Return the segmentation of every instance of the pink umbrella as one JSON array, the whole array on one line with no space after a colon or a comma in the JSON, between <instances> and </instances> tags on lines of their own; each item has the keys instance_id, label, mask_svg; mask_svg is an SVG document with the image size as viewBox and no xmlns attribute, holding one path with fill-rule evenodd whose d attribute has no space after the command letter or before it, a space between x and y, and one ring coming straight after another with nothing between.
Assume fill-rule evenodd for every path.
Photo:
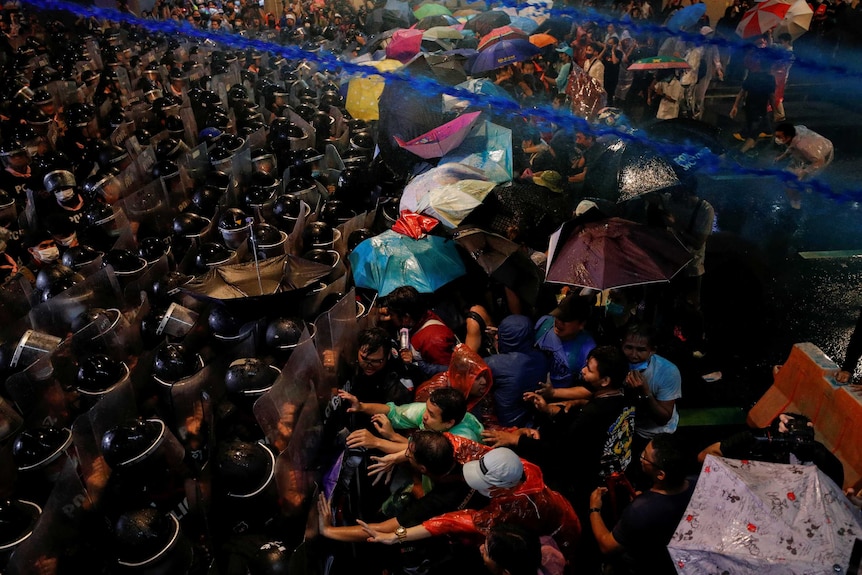
<instances>
[{"instance_id":1,"label":"pink umbrella","mask_svg":"<svg viewBox=\"0 0 862 575\"><path fill-rule=\"evenodd\" d=\"M792 4L785 0L767 0L746 11L736 29L736 33L743 38L748 38L761 35L781 24Z\"/></svg>"},{"instance_id":2,"label":"pink umbrella","mask_svg":"<svg viewBox=\"0 0 862 575\"><path fill-rule=\"evenodd\" d=\"M402 29L394 32L392 36L391 40L385 49L386 57L391 59L395 59L405 63L420 52L423 34L423 30L413 29Z\"/></svg>"},{"instance_id":3,"label":"pink umbrella","mask_svg":"<svg viewBox=\"0 0 862 575\"><path fill-rule=\"evenodd\" d=\"M466 137L476 122L481 112L471 112L460 116L409 141L404 141L395 135L395 139L399 146L425 159L437 158L443 156L460 145Z\"/></svg>"}]
</instances>

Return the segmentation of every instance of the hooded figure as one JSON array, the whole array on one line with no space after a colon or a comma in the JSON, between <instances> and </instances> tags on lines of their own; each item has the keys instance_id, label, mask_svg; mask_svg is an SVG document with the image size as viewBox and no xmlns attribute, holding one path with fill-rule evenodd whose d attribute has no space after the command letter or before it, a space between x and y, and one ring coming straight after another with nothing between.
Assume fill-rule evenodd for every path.
<instances>
[{"instance_id":1,"label":"hooded figure","mask_svg":"<svg viewBox=\"0 0 862 575\"><path fill-rule=\"evenodd\" d=\"M464 344L458 344L454 350L448 370L434 376L420 385L417 389L414 401L426 401L432 392L436 389L444 387L451 387L460 391L467 398L468 406L468 411L472 413L485 425L494 420L493 405L489 394L493 381L491 371L479 355Z\"/></svg>"},{"instance_id":2,"label":"hooded figure","mask_svg":"<svg viewBox=\"0 0 862 575\"><path fill-rule=\"evenodd\" d=\"M500 425L507 426L524 427L530 420L532 411L527 409L527 405L522 399L524 392L535 390L541 382L545 381L548 373L548 361L545 354L533 347L534 331L530 318L522 315L510 315L503 319L498 328L498 354L488 357L486 362L494 378L494 387L493 396L497 418Z\"/></svg>"}]
</instances>

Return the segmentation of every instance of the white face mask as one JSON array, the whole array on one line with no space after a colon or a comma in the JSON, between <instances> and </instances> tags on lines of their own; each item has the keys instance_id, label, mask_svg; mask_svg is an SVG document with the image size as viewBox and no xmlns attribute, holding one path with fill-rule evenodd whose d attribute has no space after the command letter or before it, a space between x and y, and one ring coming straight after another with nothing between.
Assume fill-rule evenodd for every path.
<instances>
[{"instance_id":1,"label":"white face mask","mask_svg":"<svg viewBox=\"0 0 862 575\"><path fill-rule=\"evenodd\" d=\"M39 259L43 262L48 263L56 262L59 258L59 251L58 247L54 246L49 248L37 250L39 255Z\"/></svg>"},{"instance_id":2,"label":"white face mask","mask_svg":"<svg viewBox=\"0 0 862 575\"><path fill-rule=\"evenodd\" d=\"M58 243L63 246L66 247L72 246L77 240L76 233L64 238L57 240Z\"/></svg>"},{"instance_id":3,"label":"white face mask","mask_svg":"<svg viewBox=\"0 0 862 575\"><path fill-rule=\"evenodd\" d=\"M775 137L774 140L775 143L779 145L786 145L784 141L777 137Z\"/></svg>"},{"instance_id":4,"label":"white face mask","mask_svg":"<svg viewBox=\"0 0 862 575\"><path fill-rule=\"evenodd\" d=\"M75 196L75 192L74 188L64 188L53 192L58 201L62 202L70 200Z\"/></svg>"}]
</instances>

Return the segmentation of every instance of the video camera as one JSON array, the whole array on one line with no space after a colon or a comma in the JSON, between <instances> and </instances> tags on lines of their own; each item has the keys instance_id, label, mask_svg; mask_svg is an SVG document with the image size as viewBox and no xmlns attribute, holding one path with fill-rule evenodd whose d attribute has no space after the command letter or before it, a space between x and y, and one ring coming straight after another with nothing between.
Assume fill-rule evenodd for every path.
<instances>
[{"instance_id":1,"label":"video camera","mask_svg":"<svg viewBox=\"0 0 862 575\"><path fill-rule=\"evenodd\" d=\"M810 425L810 419L803 415L788 413L789 418L782 423L780 416L769 427L757 430L752 432L756 447L778 449L788 451L811 448L815 445L815 429ZM779 426L783 423L787 431L780 431Z\"/></svg>"}]
</instances>

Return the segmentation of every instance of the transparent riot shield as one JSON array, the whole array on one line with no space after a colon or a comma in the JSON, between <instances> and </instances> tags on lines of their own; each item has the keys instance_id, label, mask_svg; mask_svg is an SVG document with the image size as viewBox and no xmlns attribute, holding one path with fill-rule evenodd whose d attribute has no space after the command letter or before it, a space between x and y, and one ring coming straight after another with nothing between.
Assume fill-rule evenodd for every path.
<instances>
[{"instance_id":1,"label":"transparent riot shield","mask_svg":"<svg viewBox=\"0 0 862 575\"><path fill-rule=\"evenodd\" d=\"M5 470L0 475L0 498L6 499L12 496L17 474L17 469L12 454L12 449L16 435L23 427L24 419L11 403L0 397L0 469Z\"/></svg>"},{"instance_id":2,"label":"transparent riot shield","mask_svg":"<svg viewBox=\"0 0 862 575\"><path fill-rule=\"evenodd\" d=\"M71 388L63 386L55 371L54 364L55 358L59 365L64 366L71 362L69 346L63 345L44 355L24 370L9 377L6 381L6 388L9 395L24 416L28 427L44 425L69 426L76 412L75 396ZM63 383L70 383L67 378Z\"/></svg>"},{"instance_id":3,"label":"transparent riot shield","mask_svg":"<svg viewBox=\"0 0 862 575\"><path fill-rule=\"evenodd\" d=\"M107 269L101 269L88 277L82 282L76 284L61 293L34 307L29 314L31 323L35 329L63 337L70 333L81 315L89 308L117 309L124 308L122 294L116 276Z\"/></svg>"},{"instance_id":4,"label":"transparent riot shield","mask_svg":"<svg viewBox=\"0 0 862 575\"><path fill-rule=\"evenodd\" d=\"M319 399L322 402L328 401L332 394L332 390L339 386L340 374L347 374L355 362L357 350L358 327L357 318L357 305L355 292L352 290L345 295L329 310L318 317L315 321L316 335L314 341L319 354L324 371L324 377L318 390L320 394Z\"/></svg>"},{"instance_id":5,"label":"transparent riot shield","mask_svg":"<svg viewBox=\"0 0 862 575\"><path fill-rule=\"evenodd\" d=\"M213 445L212 431L213 427L212 398L212 384L215 380L215 370L210 366L206 366L193 375L170 385L169 392L169 405L164 406L168 411L167 420L172 430L183 446L186 454L186 463L194 475L198 475L210 459Z\"/></svg>"}]
</instances>

